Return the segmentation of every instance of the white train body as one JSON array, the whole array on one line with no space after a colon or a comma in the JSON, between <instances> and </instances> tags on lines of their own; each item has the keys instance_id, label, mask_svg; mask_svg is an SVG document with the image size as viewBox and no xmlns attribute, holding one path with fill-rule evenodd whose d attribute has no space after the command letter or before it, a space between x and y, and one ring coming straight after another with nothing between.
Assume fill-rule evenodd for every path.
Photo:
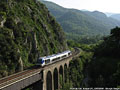
<instances>
[{"instance_id":1,"label":"white train body","mask_svg":"<svg viewBox=\"0 0 120 90\"><path fill-rule=\"evenodd\" d=\"M71 51L68 50L61 53L55 54L48 56L38 58L37 63L37 65L44 66L48 64L53 63L53 62L61 60L70 56L71 55L72 55Z\"/></svg>"}]
</instances>

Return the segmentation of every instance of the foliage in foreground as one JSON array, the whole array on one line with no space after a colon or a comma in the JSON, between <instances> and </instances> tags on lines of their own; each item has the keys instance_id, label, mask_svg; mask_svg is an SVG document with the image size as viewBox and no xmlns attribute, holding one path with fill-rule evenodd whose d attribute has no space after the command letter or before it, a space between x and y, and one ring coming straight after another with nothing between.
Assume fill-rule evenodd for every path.
<instances>
[{"instance_id":1,"label":"foliage in foreground","mask_svg":"<svg viewBox=\"0 0 120 90\"><path fill-rule=\"evenodd\" d=\"M90 65L89 66L89 71L92 81L90 83L91 86L94 87L116 87L120 86L120 28L118 27L117 27L113 29L112 28L110 36L106 37L103 42L100 45L99 44L95 50L95 53L92 61Z\"/></svg>"},{"instance_id":2,"label":"foliage in foreground","mask_svg":"<svg viewBox=\"0 0 120 90\"><path fill-rule=\"evenodd\" d=\"M87 67L90 62L93 54L94 53L90 52L81 51L81 53L79 57L70 62L70 66L68 70L67 69L68 73L68 75L67 73L68 77L69 77L67 82L62 84L63 86L64 87L60 90L69 90L71 88L77 88L84 87L83 84L82 84L85 77L85 71L86 65Z\"/></svg>"}]
</instances>

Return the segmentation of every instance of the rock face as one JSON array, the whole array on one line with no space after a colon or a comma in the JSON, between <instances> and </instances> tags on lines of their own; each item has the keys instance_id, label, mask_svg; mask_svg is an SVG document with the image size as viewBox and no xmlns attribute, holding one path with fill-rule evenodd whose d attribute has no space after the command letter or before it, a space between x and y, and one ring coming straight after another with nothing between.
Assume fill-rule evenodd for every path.
<instances>
[{"instance_id":1,"label":"rock face","mask_svg":"<svg viewBox=\"0 0 120 90\"><path fill-rule=\"evenodd\" d=\"M1 21L0 27L3 27L6 20L4 19L5 20Z\"/></svg>"},{"instance_id":2,"label":"rock face","mask_svg":"<svg viewBox=\"0 0 120 90\"><path fill-rule=\"evenodd\" d=\"M23 71L23 62L20 56L18 63L18 72L21 71Z\"/></svg>"},{"instance_id":3,"label":"rock face","mask_svg":"<svg viewBox=\"0 0 120 90\"><path fill-rule=\"evenodd\" d=\"M41 3L36 0L1 0L0 7L0 18L1 22L0 31L0 69L0 75L3 76L3 71L6 72L8 72L8 75L14 73L18 71L22 71L22 70L35 64L38 57L48 55L55 53L61 52L67 49L66 41L65 38L64 33L60 26L56 21L50 14L47 8Z\"/></svg>"}]
</instances>

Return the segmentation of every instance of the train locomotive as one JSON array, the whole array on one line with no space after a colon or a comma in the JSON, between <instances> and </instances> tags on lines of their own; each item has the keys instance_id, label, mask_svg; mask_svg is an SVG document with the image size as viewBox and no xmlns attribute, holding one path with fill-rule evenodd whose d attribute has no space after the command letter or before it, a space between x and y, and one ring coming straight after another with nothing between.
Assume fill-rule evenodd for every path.
<instances>
[{"instance_id":1,"label":"train locomotive","mask_svg":"<svg viewBox=\"0 0 120 90\"><path fill-rule=\"evenodd\" d=\"M55 54L49 56L41 57L37 59L37 64L35 64L42 67L49 64L63 59L68 57L72 55L72 52L69 50L65 51L61 53Z\"/></svg>"}]
</instances>

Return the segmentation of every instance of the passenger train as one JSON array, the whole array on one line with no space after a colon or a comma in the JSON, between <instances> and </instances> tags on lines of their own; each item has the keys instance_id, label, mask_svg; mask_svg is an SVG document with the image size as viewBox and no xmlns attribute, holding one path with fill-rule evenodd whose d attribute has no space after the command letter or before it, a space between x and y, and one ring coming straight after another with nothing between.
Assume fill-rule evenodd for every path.
<instances>
[{"instance_id":1,"label":"passenger train","mask_svg":"<svg viewBox=\"0 0 120 90\"><path fill-rule=\"evenodd\" d=\"M35 65L38 65L42 67L49 64L54 62L57 61L61 60L68 57L72 55L71 51L69 50L65 51L61 53L55 54L49 56L41 57L37 59L37 64Z\"/></svg>"}]
</instances>

